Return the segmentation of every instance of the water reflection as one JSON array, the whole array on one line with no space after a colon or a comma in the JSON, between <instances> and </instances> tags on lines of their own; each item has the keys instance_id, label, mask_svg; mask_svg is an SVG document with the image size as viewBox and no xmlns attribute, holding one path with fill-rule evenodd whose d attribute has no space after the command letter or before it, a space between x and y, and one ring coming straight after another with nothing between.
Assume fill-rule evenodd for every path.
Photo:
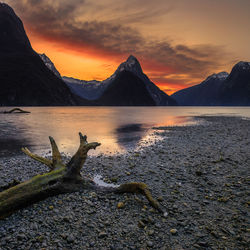
<instances>
[{"instance_id":1,"label":"water reflection","mask_svg":"<svg viewBox=\"0 0 250 250\"><path fill-rule=\"evenodd\" d=\"M125 124L115 129L115 134L117 138L117 142L120 146L121 147L127 150L129 149L133 149L137 146L140 141L147 133L150 128L145 124Z\"/></svg>"},{"instance_id":2,"label":"water reflection","mask_svg":"<svg viewBox=\"0 0 250 250\"><path fill-rule=\"evenodd\" d=\"M224 113L225 114L246 114L250 117L250 108L224 108L170 107L30 107L25 109L32 112L29 114L0 114L0 155L7 155L7 151L12 152L22 146L28 146L37 153L44 153L50 151L50 146L48 136L53 136L57 143L61 151L72 154L77 150L79 143L78 131L80 131L88 136L88 141L94 141L101 142L102 146L98 147L96 151L91 151L92 154L126 152L126 150L134 148L150 134L150 128L154 126L164 126L185 125L195 123L191 116L195 115ZM7 108L0 108L1 111Z\"/></svg>"}]
</instances>

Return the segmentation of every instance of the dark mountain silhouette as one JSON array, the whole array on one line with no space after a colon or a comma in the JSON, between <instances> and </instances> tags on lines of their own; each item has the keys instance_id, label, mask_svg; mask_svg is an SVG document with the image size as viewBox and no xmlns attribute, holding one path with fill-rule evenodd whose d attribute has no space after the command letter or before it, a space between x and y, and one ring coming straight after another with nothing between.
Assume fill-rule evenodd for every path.
<instances>
[{"instance_id":1,"label":"dark mountain silhouette","mask_svg":"<svg viewBox=\"0 0 250 250\"><path fill-rule=\"evenodd\" d=\"M70 105L74 105L77 103L76 99L69 89L66 84L47 68L37 53L33 50L26 34L21 20L16 15L11 7L4 3L0 3L0 85L0 105Z\"/></svg>"},{"instance_id":2,"label":"dark mountain silhouette","mask_svg":"<svg viewBox=\"0 0 250 250\"><path fill-rule=\"evenodd\" d=\"M204 81L200 84L181 90L175 93L171 96L181 105L186 106L250 106L250 62L238 62L233 68L229 76L226 72L222 72L218 74L214 74L210 76Z\"/></svg>"},{"instance_id":3,"label":"dark mountain silhouette","mask_svg":"<svg viewBox=\"0 0 250 250\"><path fill-rule=\"evenodd\" d=\"M186 106L211 106L216 105L220 87L228 75L229 74L225 72L221 72L221 73L210 75L206 80L199 84L185 89L183 89L175 93L170 97L174 98L177 101L179 105Z\"/></svg>"},{"instance_id":4,"label":"dark mountain silhouette","mask_svg":"<svg viewBox=\"0 0 250 250\"><path fill-rule=\"evenodd\" d=\"M143 81L132 73L128 71L123 71L118 73L115 80L109 84L104 92L100 98L95 102L99 105L114 106L153 106L157 105L147 90Z\"/></svg>"},{"instance_id":5,"label":"dark mountain silhouette","mask_svg":"<svg viewBox=\"0 0 250 250\"><path fill-rule=\"evenodd\" d=\"M177 105L177 103L170 97L164 92L161 90L151 81L150 80L146 74L144 74L140 64L136 57L132 55L130 55L126 61L120 64L115 73L110 77L113 78L113 82L117 81L116 80L115 76L117 76L121 71L129 72L133 73L133 75L139 78L144 84L147 90L151 97L154 101L156 106L168 106Z\"/></svg>"},{"instance_id":6,"label":"dark mountain silhouette","mask_svg":"<svg viewBox=\"0 0 250 250\"><path fill-rule=\"evenodd\" d=\"M231 72L230 74L221 85L218 98L218 105L235 106L250 106L250 62L239 62L233 67Z\"/></svg>"}]
</instances>

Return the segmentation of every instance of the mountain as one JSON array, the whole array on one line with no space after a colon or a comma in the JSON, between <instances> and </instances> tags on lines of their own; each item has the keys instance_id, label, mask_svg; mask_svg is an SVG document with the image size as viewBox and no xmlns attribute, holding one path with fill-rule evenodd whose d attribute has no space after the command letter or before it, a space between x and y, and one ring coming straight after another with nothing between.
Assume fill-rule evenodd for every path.
<instances>
[{"instance_id":1,"label":"mountain","mask_svg":"<svg viewBox=\"0 0 250 250\"><path fill-rule=\"evenodd\" d=\"M129 106L134 105L138 106L139 105L160 106L177 105L176 101L169 97L166 93L162 91L152 82L149 79L143 72L139 62L135 57L131 55L126 61L120 64L115 73L105 80L101 82L95 81L83 81L76 79L65 77L63 79L74 93L79 96L86 99L91 100L97 105L127 105ZM124 92L120 91L123 90Z\"/></svg>"},{"instance_id":2,"label":"mountain","mask_svg":"<svg viewBox=\"0 0 250 250\"><path fill-rule=\"evenodd\" d=\"M199 84L185 89L183 89L177 92L170 96L173 98L177 101L179 105L184 106L210 106L217 105L217 101L219 93L220 88L222 84L228 76L228 72L221 72L221 73L210 75L206 80Z\"/></svg>"},{"instance_id":3,"label":"mountain","mask_svg":"<svg viewBox=\"0 0 250 250\"><path fill-rule=\"evenodd\" d=\"M250 62L238 62L232 69L231 73L222 72L218 74L214 74L210 76L204 81L200 84L181 90L173 94L171 97L175 99L180 105L187 106L250 106Z\"/></svg>"},{"instance_id":4,"label":"mountain","mask_svg":"<svg viewBox=\"0 0 250 250\"><path fill-rule=\"evenodd\" d=\"M17 16L11 7L4 3L0 3L0 85L0 105L4 106L23 105L74 105L78 102L65 83L49 70L43 62L38 54L33 50L26 34L21 20Z\"/></svg>"},{"instance_id":5,"label":"mountain","mask_svg":"<svg viewBox=\"0 0 250 250\"><path fill-rule=\"evenodd\" d=\"M44 54L39 54L40 58L42 59L44 63L57 77L61 79L62 78L59 72L56 68L54 64L46 54L42 53Z\"/></svg>"},{"instance_id":6,"label":"mountain","mask_svg":"<svg viewBox=\"0 0 250 250\"><path fill-rule=\"evenodd\" d=\"M154 101L156 106L168 106L177 105L177 103L170 97L164 92L157 87L147 76L147 75L143 73L141 66L138 60L132 55L130 55L126 61L120 64L113 77L117 75L120 72L125 71L130 72L132 73L143 81L151 97Z\"/></svg>"},{"instance_id":7,"label":"mountain","mask_svg":"<svg viewBox=\"0 0 250 250\"><path fill-rule=\"evenodd\" d=\"M138 77L129 71L123 70L117 74L115 80L108 85L102 95L96 102L97 105L116 106L155 106L156 104L154 100L145 86L145 83Z\"/></svg>"},{"instance_id":8,"label":"mountain","mask_svg":"<svg viewBox=\"0 0 250 250\"><path fill-rule=\"evenodd\" d=\"M218 104L220 105L233 106L250 106L250 62L243 62L241 61L234 66L230 74L221 85L219 94L218 99Z\"/></svg>"},{"instance_id":9,"label":"mountain","mask_svg":"<svg viewBox=\"0 0 250 250\"><path fill-rule=\"evenodd\" d=\"M71 90L74 93L80 97L89 100L95 100L99 98L103 93L107 86L108 85L103 82L105 81L102 82L94 80L90 81L81 80L70 77L63 76L62 78Z\"/></svg>"}]
</instances>

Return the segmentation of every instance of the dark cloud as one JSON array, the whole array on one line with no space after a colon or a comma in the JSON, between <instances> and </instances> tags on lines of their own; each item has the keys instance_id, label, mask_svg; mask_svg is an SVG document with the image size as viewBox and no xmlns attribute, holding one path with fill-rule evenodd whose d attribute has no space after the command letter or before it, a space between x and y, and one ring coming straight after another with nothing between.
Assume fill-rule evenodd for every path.
<instances>
[{"instance_id":1,"label":"dark cloud","mask_svg":"<svg viewBox=\"0 0 250 250\"><path fill-rule=\"evenodd\" d=\"M111 54L132 54L146 60L150 60L156 64L151 66L166 72L170 69L175 73L182 73L189 74L189 78L197 78L202 77L224 64L226 54L223 48L209 45L202 45L194 47L189 47L183 44L173 46L169 41L160 41L142 35L138 30L126 24L133 22L135 23L145 19L149 19L153 16L160 16L167 12L167 8L162 11L158 8L150 10L144 9L134 12L122 17L119 23L119 18L109 18L109 20L101 21L97 18L94 20L85 20L84 16L91 14L90 6L93 12L93 4L91 7L91 2L83 0L76 0L72 1L66 0L10 0L6 1L15 9L17 13L33 32L60 42L70 44L74 46L78 49L81 47L93 47ZM145 1L146 4L153 1ZM99 9L96 9L97 14Z\"/></svg>"}]
</instances>

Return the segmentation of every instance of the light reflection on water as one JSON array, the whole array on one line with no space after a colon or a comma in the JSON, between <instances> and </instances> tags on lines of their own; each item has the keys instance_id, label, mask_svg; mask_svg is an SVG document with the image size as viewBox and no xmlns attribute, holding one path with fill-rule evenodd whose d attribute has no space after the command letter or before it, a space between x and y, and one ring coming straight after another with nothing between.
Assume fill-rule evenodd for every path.
<instances>
[{"instance_id":1,"label":"light reflection on water","mask_svg":"<svg viewBox=\"0 0 250 250\"><path fill-rule=\"evenodd\" d=\"M18 150L22 146L28 146L37 153L48 152L50 148L48 137L50 135L55 139L61 151L72 154L77 150L79 143L78 131L80 131L88 136L88 141L94 141L101 142L102 146L97 149L96 152L92 151L92 154L101 153L110 153L125 152L130 149L134 149L152 133L151 127L156 126L165 126L188 125L196 123L191 116L208 115L240 115L246 117L250 117L250 108L234 107L26 107L24 109L32 112L29 114L0 114L0 156L6 155L14 150ZM9 108L0 108L0 111L7 110Z\"/></svg>"}]
</instances>

